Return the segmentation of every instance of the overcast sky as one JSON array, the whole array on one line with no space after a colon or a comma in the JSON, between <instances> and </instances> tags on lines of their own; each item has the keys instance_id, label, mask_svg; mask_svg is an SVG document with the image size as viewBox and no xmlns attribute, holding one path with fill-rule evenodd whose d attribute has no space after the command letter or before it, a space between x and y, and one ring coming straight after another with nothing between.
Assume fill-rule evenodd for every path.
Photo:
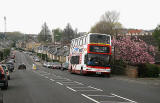
<instances>
[{"instance_id":1,"label":"overcast sky","mask_svg":"<svg viewBox=\"0 0 160 103\"><path fill-rule=\"evenodd\" d=\"M119 20L125 28L148 29L147 30L153 29L158 25L156 24L160 24L160 0L0 0L0 32L4 32L4 16L8 17L7 18L7 31L20 31L24 33L39 33L41 29L42 23L46 22L50 29L61 28L63 29L66 25L68 23L70 23L74 29L77 28L79 32L88 32L92 26L96 23L105 12L109 10L109 11L114 10L118 12L120 12L120 18Z\"/></svg>"}]
</instances>

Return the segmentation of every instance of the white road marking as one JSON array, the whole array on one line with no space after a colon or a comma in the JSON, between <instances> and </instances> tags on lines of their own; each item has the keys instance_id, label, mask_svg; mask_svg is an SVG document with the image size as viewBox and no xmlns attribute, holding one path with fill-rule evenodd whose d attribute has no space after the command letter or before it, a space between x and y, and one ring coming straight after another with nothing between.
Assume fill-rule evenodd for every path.
<instances>
[{"instance_id":1,"label":"white road marking","mask_svg":"<svg viewBox=\"0 0 160 103\"><path fill-rule=\"evenodd\" d=\"M92 96L95 97L93 96L98 97L100 96L101 97L115 97L115 96L103 95L86 95L88 96Z\"/></svg>"},{"instance_id":2,"label":"white road marking","mask_svg":"<svg viewBox=\"0 0 160 103\"><path fill-rule=\"evenodd\" d=\"M57 80L55 81L62 82L70 82L72 81L62 80Z\"/></svg>"},{"instance_id":3,"label":"white road marking","mask_svg":"<svg viewBox=\"0 0 160 103\"><path fill-rule=\"evenodd\" d=\"M51 81L55 81L56 80L50 79Z\"/></svg>"},{"instance_id":4,"label":"white road marking","mask_svg":"<svg viewBox=\"0 0 160 103\"><path fill-rule=\"evenodd\" d=\"M71 79L65 78L63 79L69 80Z\"/></svg>"},{"instance_id":5,"label":"white road marking","mask_svg":"<svg viewBox=\"0 0 160 103\"><path fill-rule=\"evenodd\" d=\"M48 78L46 75L45 78Z\"/></svg>"},{"instance_id":6,"label":"white road marking","mask_svg":"<svg viewBox=\"0 0 160 103\"><path fill-rule=\"evenodd\" d=\"M132 103L130 102L124 102L112 101L100 101L100 103Z\"/></svg>"},{"instance_id":7,"label":"white road marking","mask_svg":"<svg viewBox=\"0 0 160 103\"><path fill-rule=\"evenodd\" d=\"M129 101L132 103L138 103L138 102L125 98L115 94L111 93L111 95L112 95L119 98Z\"/></svg>"},{"instance_id":8,"label":"white road marking","mask_svg":"<svg viewBox=\"0 0 160 103\"><path fill-rule=\"evenodd\" d=\"M96 91L96 92L100 90L75 90L78 91Z\"/></svg>"},{"instance_id":9,"label":"white road marking","mask_svg":"<svg viewBox=\"0 0 160 103\"><path fill-rule=\"evenodd\" d=\"M103 90L90 86L87 87L89 87L99 91L103 91Z\"/></svg>"},{"instance_id":10,"label":"white road marking","mask_svg":"<svg viewBox=\"0 0 160 103\"><path fill-rule=\"evenodd\" d=\"M63 84L66 85L85 85L83 84L77 84L69 83L71 84L67 83L69 84Z\"/></svg>"},{"instance_id":11,"label":"white road marking","mask_svg":"<svg viewBox=\"0 0 160 103\"><path fill-rule=\"evenodd\" d=\"M75 81L74 80L75 83L82 84L82 83Z\"/></svg>"},{"instance_id":12,"label":"white road marking","mask_svg":"<svg viewBox=\"0 0 160 103\"><path fill-rule=\"evenodd\" d=\"M67 88L75 92L77 91L67 86Z\"/></svg>"},{"instance_id":13,"label":"white road marking","mask_svg":"<svg viewBox=\"0 0 160 103\"><path fill-rule=\"evenodd\" d=\"M59 82L55 82L61 85L63 85L63 84Z\"/></svg>"},{"instance_id":14,"label":"white road marking","mask_svg":"<svg viewBox=\"0 0 160 103\"><path fill-rule=\"evenodd\" d=\"M92 101L96 103L101 103L96 100L87 96L88 95L82 94L81 95Z\"/></svg>"},{"instance_id":15,"label":"white road marking","mask_svg":"<svg viewBox=\"0 0 160 103\"><path fill-rule=\"evenodd\" d=\"M88 87L71 87L74 88L90 88Z\"/></svg>"},{"instance_id":16,"label":"white road marking","mask_svg":"<svg viewBox=\"0 0 160 103\"><path fill-rule=\"evenodd\" d=\"M63 83L70 83L71 84L76 82L60 82Z\"/></svg>"},{"instance_id":17,"label":"white road marking","mask_svg":"<svg viewBox=\"0 0 160 103\"><path fill-rule=\"evenodd\" d=\"M63 78L52 78L54 79L61 80L62 79L67 80Z\"/></svg>"}]
</instances>

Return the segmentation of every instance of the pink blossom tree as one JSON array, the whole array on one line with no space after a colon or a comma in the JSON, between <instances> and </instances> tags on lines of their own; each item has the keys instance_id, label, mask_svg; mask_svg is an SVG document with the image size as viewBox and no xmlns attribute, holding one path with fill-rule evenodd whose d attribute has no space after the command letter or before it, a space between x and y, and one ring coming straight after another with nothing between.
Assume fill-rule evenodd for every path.
<instances>
[{"instance_id":1,"label":"pink blossom tree","mask_svg":"<svg viewBox=\"0 0 160 103\"><path fill-rule=\"evenodd\" d=\"M154 63L155 49L155 47L151 45L147 45L144 41L140 39L135 37L134 39L130 39L132 38L129 36L126 37L122 37L116 40L114 37L112 41L113 46L115 46L115 55L117 60L121 60L131 65L134 65L146 63Z\"/></svg>"}]
</instances>

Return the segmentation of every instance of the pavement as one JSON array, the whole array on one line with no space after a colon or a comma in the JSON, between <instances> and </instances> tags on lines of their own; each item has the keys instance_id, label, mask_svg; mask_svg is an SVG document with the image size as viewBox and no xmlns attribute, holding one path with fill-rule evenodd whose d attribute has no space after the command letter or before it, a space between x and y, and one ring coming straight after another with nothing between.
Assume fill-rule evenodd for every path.
<instances>
[{"instance_id":1,"label":"pavement","mask_svg":"<svg viewBox=\"0 0 160 103\"><path fill-rule=\"evenodd\" d=\"M112 79L115 79L123 81L136 83L141 84L147 85L158 86L160 87L160 78L130 78L126 76L112 76Z\"/></svg>"},{"instance_id":2,"label":"pavement","mask_svg":"<svg viewBox=\"0 0 160 103\"><path fill-rule=\"evenodd\" d=\"M9 82L9 86L8 90L0 90L0 94L4 95L3 96L3 103L160 103L160 91L159 80L157 81L159 85L154 85L150 82L150 83L144 81L153 81L151 80L136 80L125 77L112 76L111 78L96 76L83 76L75 74L71 74L67 71L63 71L55 69L51 69L43 67L42 67L40 63L36 63L37 65L38 70L34 70L32 69L33 61L28 55L17 51L16 56L16 62L15 67L19 66L20 62L24 62L27 66L27 70L17 70L17 69L12 73L11 74L11 79Z\"/></svg>"}]
</instances>

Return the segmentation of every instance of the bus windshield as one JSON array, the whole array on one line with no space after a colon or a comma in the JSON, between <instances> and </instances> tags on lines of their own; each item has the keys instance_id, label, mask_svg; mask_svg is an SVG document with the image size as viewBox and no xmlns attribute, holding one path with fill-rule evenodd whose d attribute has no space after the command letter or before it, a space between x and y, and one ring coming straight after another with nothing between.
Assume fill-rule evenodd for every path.
<instances>
[{"instance_id":1,"label":"bus windshield","mask_svg":"<svg viewBox=\"0 0 160 103\"><path fill-rule=\"evenodd\" d=\"M101 54L88 54L85 59L86 59L86 64L89 66L98 66L105 67L109 66L110 58L110 56L109 55Z\"/></svg>"},{"instance_id":2,"label":"bus windshield","mask_svg":"<svg viewBox=\"0 0 160 103\"><path fill-rule=\"evenodd\" d=\"M90 43L99 43L110 44L110 36L104 35L95 34L91 34L90 37Z\"/></svg>"}]
</instances>

